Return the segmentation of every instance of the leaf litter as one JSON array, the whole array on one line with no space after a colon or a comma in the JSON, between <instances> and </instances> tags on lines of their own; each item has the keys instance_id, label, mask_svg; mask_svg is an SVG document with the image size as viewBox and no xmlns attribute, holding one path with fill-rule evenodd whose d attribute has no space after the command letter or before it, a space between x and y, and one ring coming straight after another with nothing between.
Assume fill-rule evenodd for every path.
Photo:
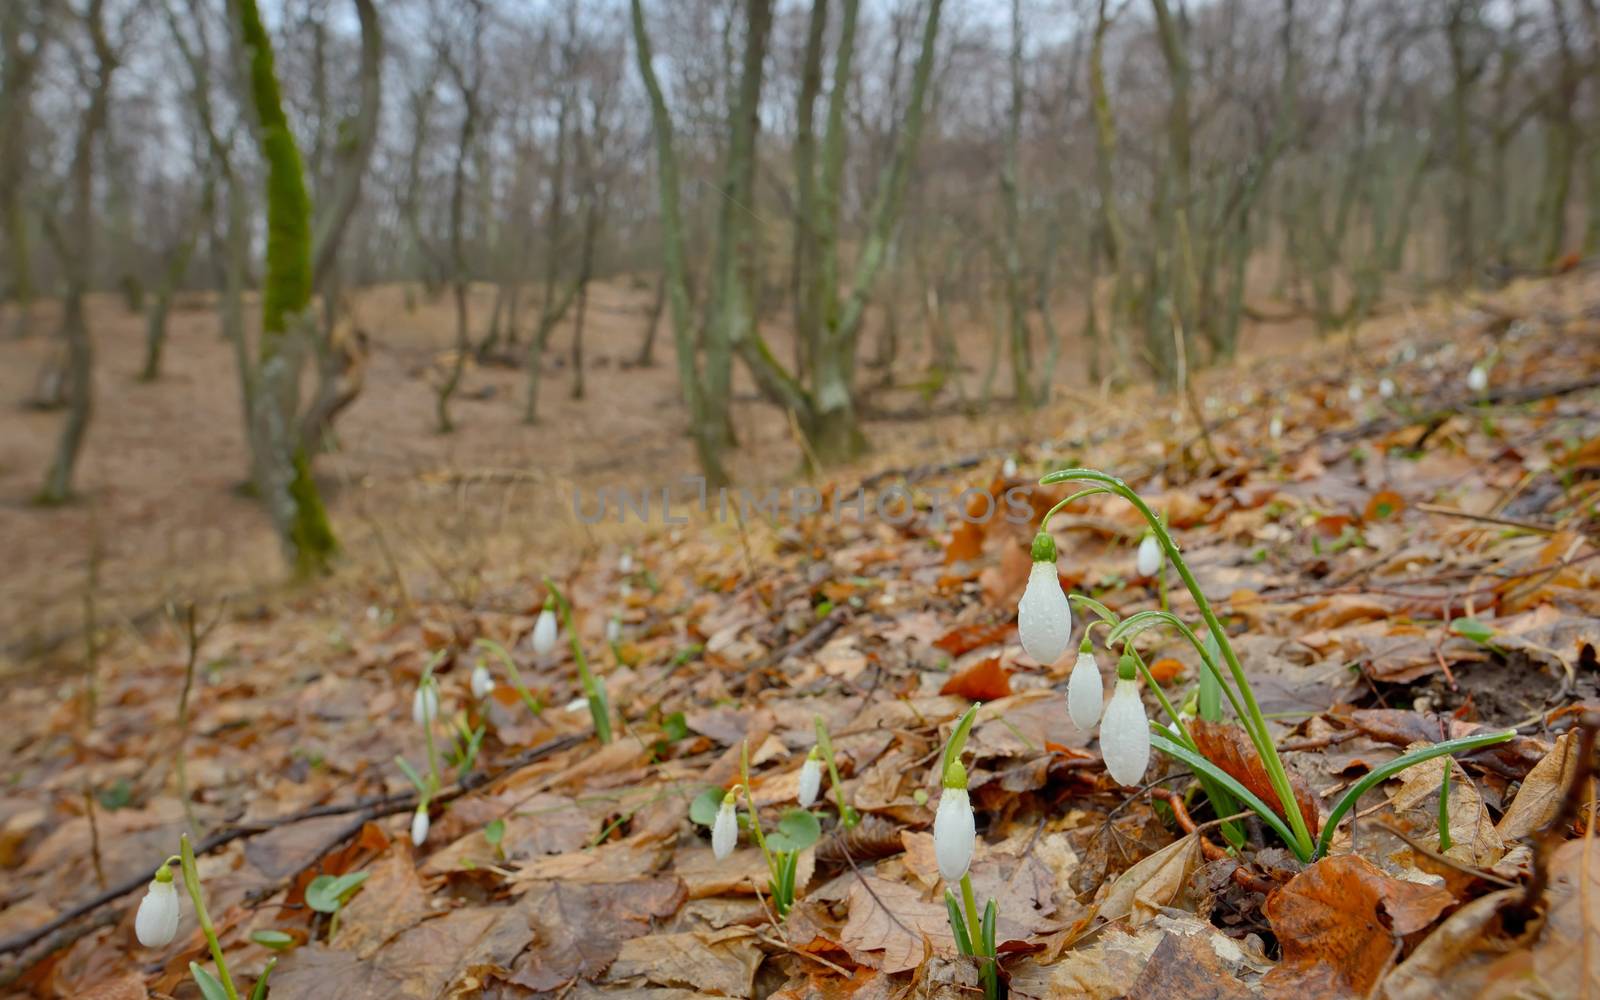
<instances>
[{"instance_id":1,"label":"leaf litter","mask_svg":"<svg viewBox=\"0 0 1600 1000\"><path fill-rule=\"evenodd\" d=\"M200 873L231 967L249 983L276 957L271 997L968 997L980 986L951 935L930 833L939 747L971 700L985 703L967 749L980 839L971 875L980 898L997 900L1000 965L1013 997L1553 996L1600 990L1600 876L1578 729L1599 706L1600 391L1569 376L1600 368L1600 321L1571 286L1513 287L1491 311L1441 313L1396 339L1199 378L1208 423L1148 421L1148 400L1073 406L1056 435L1019 442L1019 464L1037 474L1080 462L1115 471L1161 510L1235 638L1307 817L1327 817L1332 797L1407 748L1515 724L1517 740L1413 768L1371 790L1334 832L1332 855L1302 866L1252 820L1244 849L1231 854L1183 768L1161 759L1136 794L1105 776L1095 739L1066 718L1064 662L1037 664L1020 649L1014 620L1034 524L1064 490L1033 487L1030 524L971 523L926 501L933 489L996 501L1032 480L1006 478L996 456L877 473L921 499L905 523L832 516L711 530L658 528L620 551L594 545L558 580L622 724L614 744L595 743L568 646L541 655L528 642L546 591L533 568L487 578L469 594L415 587L403 609L372 592L316 593L228 616L203 637L188 732L172 725L186 637L164 629L124 635L107 647L91 727L82 684L19 693L6 707L9 792L0 810L6 988L41 997L173 996L207 948L188 905L171 946L145 951L132 938L132 895L186 829L201 843ZM737 783L742 746L767 830L791 807L818 717L829 727L844 797L863 822L843 828L831 779L817 801L823 838L798 856L795 909L776 922L762 854L750 845L717 862L690 805ZM1063 584L1124 615L1161 605L1160 585L1134 570L1140 524L1108 497L1088 497L1054 522ZM427 760L410 713L412 689L436 653L444 780L423 845L405 833L416 801L394 759ZM1254 748L1226 721L1195 732L1222 769L1274 802ZM1199 674L1193 651L1152 630L1134 642L1179 702ZM1394 400L1351 402L1340 386L1379 369L1404 389ZM479 638L504 646L541 711L535 716ZM1464 372L1493 351L1502 388L1470 395ZM498 685L481 703L468 682L481 657ZM1194 601L1176 586L1164 598L1191 619ZM309 905L342 875L340 904ZM177 798L179 745L189 800Z\"/></svg>"}]
</instances>

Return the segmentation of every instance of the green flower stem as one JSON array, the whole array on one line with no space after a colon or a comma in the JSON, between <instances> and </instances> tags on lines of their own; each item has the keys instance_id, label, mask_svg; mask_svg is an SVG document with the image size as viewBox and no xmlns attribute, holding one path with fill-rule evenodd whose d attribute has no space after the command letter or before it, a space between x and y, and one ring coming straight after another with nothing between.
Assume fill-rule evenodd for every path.
<instances>
[{"instance_id":1,"label":"green flower stem","mask_svg":"<svg viewBox=\"0 0 1600 1000\"><path fill-rule=\"evenodd\" d=\"M1171 625L1183 635L1197 651L1204 667L1208 668L1222 691L1228 698L1232 708L1254 740L1255 736L1250 727L1250 716L1245 710L1232 686L1222 674L1211 653L1190 626L1172 612L1150 610L1131 616L1124 622L1137 624L1141 621L1157 620ZM1113 637L1107 641L1117 641Z\"/></svg>"},{"instance_id":2,"label":"green flower stem","mask_svg":"<svg viewBox=\"0 0 1600 1000\"><path fill-rule=\"evenodd\" d=\"M1077 492L1056 503L1041 520L1040 527L1041 532L1046 531L1050 520L1058 511L1078 500L1095 495L1107 494L1113 491L1104 487L1092 487Z\"/></svg>"},{"instance_id":3,"label":"green flower stem","mask_svg":"<svg viewBox=\"0 0 1600 1000\"><path fill-rule=\"evenodd\" d=\"M579 673L581 683L585 691L597 737L602 744L611 743L612 735L609 714L609 707L604 689L598 682L590 670L573 623L570 603L547 574L542 578L550 593L556 600Z\"/></svg>"},{"instance_id":4,"label":"green flower stem","mask_svg":"<svg viewBox=\"0 0 1600 1000\"><path fill-rule=\"evenodd\" d=\"M969 872L961 876L960 885L966 918L968 932L975 952L981 949L982 935L980 920Z\"/></svg>"},{"instance_id":5,"label":"green flower stem","mask_svg":"<svg viewBox=\"0 0 1600 1000\"><path fill-rule=\"evenodd\" d=\"M1446 757L1440 789L1437 822L1439 850L1447 853L1453 846L1450 828L1450 814L1449 801L1451 782L1451 760Z\"/></svg>"},{"instance_id":6,"label":"green flower stem","mask_svg":"<svg viewBox=\"0 0 1600 1000\"><path fill-rule=\"evenodd\" d=\"M485 638L478 638L475 643L494 655L506 666L511 684L529 711L536 717L542 715L542 706L527 687L514 660L508 651L498 643Z\"/></svg>"},{"instance_id":7,"label":"green flower stem","mask_svg":"<svg viewBox=\"0 0 1600 1000\"><path fill-rule=\"evenodd\" d=\"M767 846L750 784L749 767L749 750L748 741L741 743L741 782L750 814L752 829L768 868L771 879L776 884L780 877L780 870Z\"/></svg>"},{"instance_id":8,"label":"green flower stem","mask_svg":"<svg viewBox=\"0 0 1600 1000\"><path fill-rule=\"evenodd\" d=\"M188 834L183 833L180 840L180 861L185 885L195 909L197 921L206 939L218 972L218 976L230 1000L238 1000L238 994L228 970L218 937L205 905L193 850Z\"/></svg>"},{"instance_id":9,"label":"green flower stem","mask_svg":"<svg viewBox=\"0 0 1600 1000\"><path fill-rule=\"evenodd\" d=\"M827 766L835 797L841 823L847 828L855 827L860 821L860 815L845 799L843 784L836 766L834 751L826 724L820 714L815 714L814 720L817 742Z\"/></svg>"},{"instance_id":10,"label":"green flower stem","mask_svg":"<svg viewBox=\"0 0 1600 1000\"><path fill-rule=\"evenodd\" d=\"M1311 851L1313 840L1290 785L1286 770L1277 751L1239 660L1204 592L1183 559L1171 535L1147 503L1120 479L1096 470L1077 468L1050 473L1039 481L1044 485L1073 480L1085 480L1101 483L1133 505L1145 519L1192 596L1211 633L1215 636L1247 708L1247 714L1240 717L1248 729L1254 727L1252 735L1268 777L1283 806L1299 848L1303 851Z\"/></svg>"},{"instance_id":11,"label":"green flower stem","mask_svg":"<svg viewBox=\"0 0 1600 1000\"><path fill-rule=\"evenodd\" d=\"M1178 728L1179 738L1187 747L1196 748L1194 741L1178 712L1170 702L1159 683L1150 671L1139 653L1129 644L1124 647L1126 652L1131 655L1140 673L1169 718Z\"/></svg>"}]
</instances>

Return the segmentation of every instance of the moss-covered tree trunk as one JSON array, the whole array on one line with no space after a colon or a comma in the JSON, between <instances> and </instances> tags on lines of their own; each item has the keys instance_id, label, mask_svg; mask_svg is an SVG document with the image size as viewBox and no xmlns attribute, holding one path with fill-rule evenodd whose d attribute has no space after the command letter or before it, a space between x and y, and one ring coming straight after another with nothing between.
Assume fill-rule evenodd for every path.
<instances>
[{"instance_id":1,"label":"moss-covered tree trunk","mask_svg":"<svg viewBox=\"0 0 1600 1000\"><path fill-rule=\"evenodd\" d=\"M238 38L243 45L260 154L267 167L267 212L268 226L259 363L252 412L252 434L256 484L298 576L326 572L338 545L317 487L310 474L308 455L298 435L298 386L312 294L312 249L311 208L298 149L283 110L270 42L254 0L230 0L239 24Z\"/></svg>"}]
</instances>

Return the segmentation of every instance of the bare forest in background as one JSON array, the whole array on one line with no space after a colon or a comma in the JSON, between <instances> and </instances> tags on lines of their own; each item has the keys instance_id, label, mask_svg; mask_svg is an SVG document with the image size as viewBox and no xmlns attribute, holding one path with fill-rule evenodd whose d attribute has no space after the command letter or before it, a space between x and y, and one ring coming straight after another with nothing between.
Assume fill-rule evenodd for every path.
<instances>
[{"instance_id":1,"label":"bare forest in background","mask_svg":"<svg viewBox=\"0 0 1600 1000\"><path fill-rule=\"evenodd\" d=\"M78 458L101 422L120 419L96 405L98 295L140 320L138 380L160 384L171 364L173 316L207 314L231 355L244 453L237 464L299 574L322 572L338 548L317 471L392 334L371 304L381 289L400 289L404 316L444 304L448 330L408 391L430 394L431 426L393 426L395 436L461 431L463 391L478 370L521 372L501 403L536 425L553 385L575 401L590 395L596 362L585 346L603 290L624 289L628 344L617 368L675 372L676 400L656 418L687 439L710 482L729 481L728 458L749 444L734 404L758 396L791 428L806 466L826 469L872 448L871 421L1041 407L1064 385L1184 387L1188 373L1235 359L1247 328L1296 323L1327 337L1397 304L1574 267L1600 245L1600 4L1593 0L879 0L596 2L555 0L8 0L0 10L0 337L49 344L16 404L59 412L51 461L27 472L43 505L73 500Z\"/></svg>"}]
</instances>

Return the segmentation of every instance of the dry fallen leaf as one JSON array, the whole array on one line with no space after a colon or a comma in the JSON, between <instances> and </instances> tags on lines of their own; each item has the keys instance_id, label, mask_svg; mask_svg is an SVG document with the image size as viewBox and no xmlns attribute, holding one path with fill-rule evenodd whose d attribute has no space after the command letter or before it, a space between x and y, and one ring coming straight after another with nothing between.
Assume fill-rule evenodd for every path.
<instances>
[{"instance_id":1,"label":"dry fallen leaf","mask_svg":"<svg viewBox=\"0 0 1600 1000\"><path fill-rule=\"evenodd\" d=\"M1189 730L1202 754L1268 804L1284 819L1288 818L1257 751L1243 729L1231 723L1214 723L1196 719L1189 723ZM1301 813L1312 835L1316 836L1320 827L1320 815L1316 798L1299 775L1289 772L1290 786Z\"/></svg>"},{"instance_id":2,"label":"dry fallen leaf","mask_svg":"<svg viewBox=\"0 0 1600 1000\"><path fill-rule=\"evenodd\" d=\"M986 657L950 677L940 689L940 695L955 695L977 702L991 702L1012 694L1008 671L1000 666L1000 656Z\"/></svg>"},{"instance_id":3,"label":"dry fallen leaf","mask_svg":"<svg viewBox=\"0 0 1600 1000\"><path fill-rule=\"evenodd\" d=\"M848 896L849 916L840 939L858 963L875 966L887 974L915 968L933 953L949 957L957 954L955 942L948 924L948 912L942 898L933 902L907 884L864 874L852 882Z\"/></svg>"},{"instance_id":4,"label":"dry fallen leaf","mask_svg":"<svg viewBox=\"0 0 1600 1000\"><path fill-rule=\"evenodd\" d=\"M1099 902L1098 915L1106 921L1117 921L1126 917L1130 926L1136 927L1152 919L1161 908L1172 904L1184 890L1201 856L1198 836L1191 833L1137 863L1119 876Z\"/></svg>"},{"instance_id":5,"label":"dry fallen leaf","mask_svg":"<svg viewBox=\"0 0 1600 1000\"><path fill-rule=\"evenodd\" d=\"M1318 860L1268 899L1266 913L1282 947L1282 961L1263 979L1270 995L1282 997L1365 995L1397 956L1401 938L1425 927L1456 901L1445 889L1394 879L1361 857L1348 855Z\"/></svg>"},{"instance_id":6,"label":"dry fallen leaf","mask_svg":"<svg viewBox=\"0 0 1600 1000\"><path fill-rule=\"evenodd\" d=\"M523 904L536 935L534 943L517 960L508 981L535 991L552 990L577 977L592 978L605 971L616 957L624 940L648 934L655 919L671 916L686 899L683 884L675 878L665 877L624 882L590 885L544 882L531 885Z\"/></svg>"},{"instance_id":7,"label":"dry fallen leaf","mask_svg":"<svg viewBox=\"0 0 1600 1000\"><path fill-rule=\"evenodd\" d=\"M750 927L733 927L717 931L661 934L632 938L623 942L606 976L606 982L626 984L641 981L668 987L688 987L714 996L747 997L751 995L756 970L762 959L762 952Z\"/></svg>"}]
</instances>

